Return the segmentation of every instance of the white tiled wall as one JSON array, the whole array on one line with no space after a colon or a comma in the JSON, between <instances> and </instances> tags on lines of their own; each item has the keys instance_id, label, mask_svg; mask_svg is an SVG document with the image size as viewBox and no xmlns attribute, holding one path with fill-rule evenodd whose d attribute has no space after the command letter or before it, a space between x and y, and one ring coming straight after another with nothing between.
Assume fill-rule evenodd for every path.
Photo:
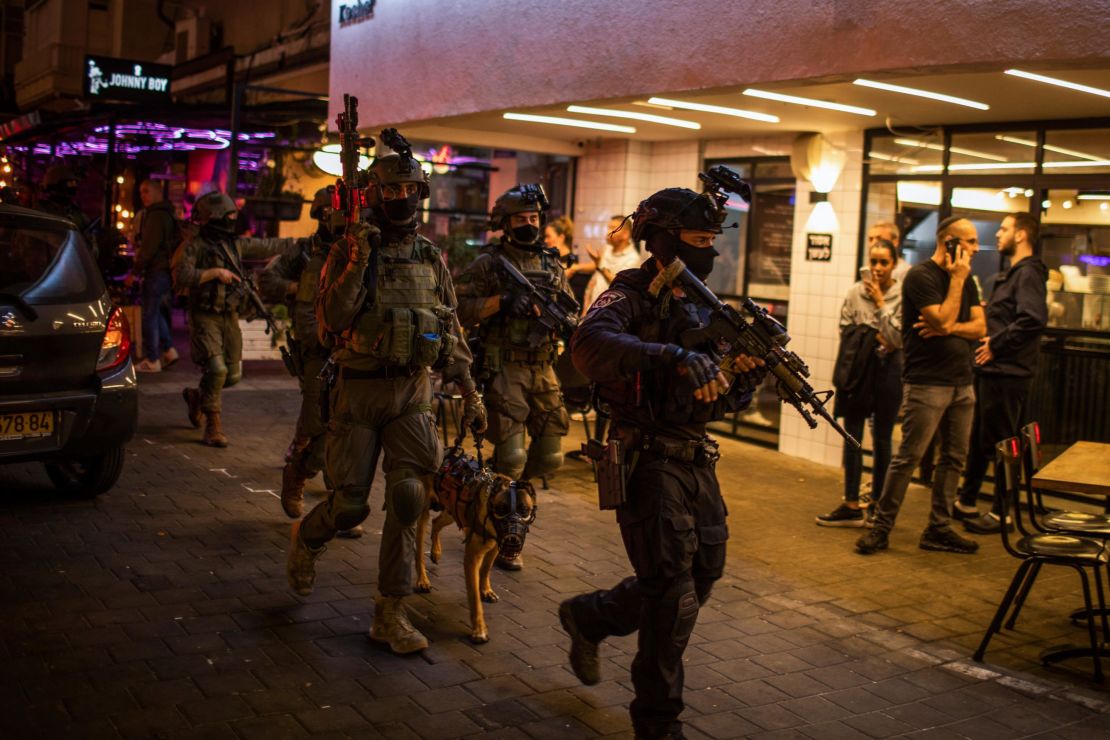
<instances>
[{"instance_id":1,"label":"white tiled wall","mask_svg":"<svg viewBox=\"0 0 1110 740\"><path fill-rule=\"evenodd\" d=\"M807 182L797 181L788 328L792 341L789 347L808 362L811 371L810 384L817 390L830 389L838 342L840 309L845 293L855 280L861 197L862 165L862 135L859 131L825 135L831 142L847 151L847 162L829 198L837 223L834 229L814 229L823 233L830 230L833 235L832 258L829 262L806 261L805 252L807 222L814 208L808 200L812 188ZM840 466L843 439L821 420L817 429L811 429L793 409L783 408L779 447L782 452L829 465Z\"/></svg>"},{"instance_id":2,"label":"white tiled wall","mask_svg":"<svg viewBox=\"0 0 1110 740\"><path fill-rule=\"evenodd\" d=\"M805 260L806 224L814 207L809 202L810 184L801 180L797 184L788 330L793 340L789 347L810 363L810 385L819 390L830 389L839 333L838 320L843 297L855 278L861 195L862 161L862 132L848 132L826 135L834 145L845 148L848 158L843 171L828 199L837 218L831 262L809 262ZM649 143L622 141L590 142L578 163L575 214L575 240L580 245L601 245L610 215L631 213L642 199L664 187L686 187L700 191L696 176L703 159L790 154L793 135L776 135L707 143L691 141ZM823 422L812 431L792 408L783 408L779 448L783 452L828 465L840 466L842 439Z\"/></svg>"}]
</instances>

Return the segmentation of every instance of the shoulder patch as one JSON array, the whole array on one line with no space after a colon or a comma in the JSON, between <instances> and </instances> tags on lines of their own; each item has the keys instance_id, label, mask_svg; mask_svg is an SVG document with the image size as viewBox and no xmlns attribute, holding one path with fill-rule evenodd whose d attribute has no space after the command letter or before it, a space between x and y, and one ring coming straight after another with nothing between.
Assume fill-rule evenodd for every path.
<instances>
[{"instance_id":1,"label":"shoulder patch","mask_svg":"<svg viewBox=\"0 0 1110 740\"><path fill-rule=\"evenodd\" d=\"M597 298L588 311L590 313L597 309L604 308L625 299L627 296L623 292L615 290L608 290Z\"/></svg>"}]
</instances>

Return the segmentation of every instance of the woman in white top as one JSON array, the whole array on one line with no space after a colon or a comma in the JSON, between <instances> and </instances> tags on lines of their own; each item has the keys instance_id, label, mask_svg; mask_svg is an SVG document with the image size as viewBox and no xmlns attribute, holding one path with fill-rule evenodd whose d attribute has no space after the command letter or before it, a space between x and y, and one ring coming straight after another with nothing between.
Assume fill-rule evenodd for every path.
<instances>
[{"instance_id":1,"label":"woman in white top","mask_svg":"<svg viewBox=\"0 0 1110 740\"><path fill-rule=\"evenodd\" d=\"M583 316L593 303L608 287L617 274L624 270L639 267L644 260L631 240L631 226L628 220L620 215L610 219L606 245L601 252L588 247L587 251L597 267L586 289L583 304Z\"/></svg>"}]
</instances>

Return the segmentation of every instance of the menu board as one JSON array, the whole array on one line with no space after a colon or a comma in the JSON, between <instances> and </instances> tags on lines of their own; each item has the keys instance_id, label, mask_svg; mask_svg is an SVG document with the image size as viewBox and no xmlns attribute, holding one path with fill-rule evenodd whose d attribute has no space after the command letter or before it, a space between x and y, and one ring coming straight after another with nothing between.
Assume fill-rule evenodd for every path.
<instances>
[{"instance_id":1,"label":"menu board","mask_svg":"<svg viewBox=\"0 0 1110 740\"><path fill-rule=\"evenodd\" d=\"M792 192L756 192L751 215L755 222L755 239L749 257L749 283L789 285L793 233L794 205Z\"/></svg>"}]
</instances>

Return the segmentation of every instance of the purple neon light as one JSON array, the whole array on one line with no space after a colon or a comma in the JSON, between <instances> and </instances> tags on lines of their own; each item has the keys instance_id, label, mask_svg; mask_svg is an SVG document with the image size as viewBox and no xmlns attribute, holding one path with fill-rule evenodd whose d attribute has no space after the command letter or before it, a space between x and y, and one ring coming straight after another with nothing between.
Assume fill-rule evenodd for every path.
<instances>
[{"instance_id":1,"label":"purple neon light","mask_svg":"<svg viewBox=\"0 0 1110 740\"><path fill-rule=\"evenodd\" d=\"M116 151L123 155L147 151L174 151L223 150L230 146L231 132L227 130L171 126L155 122L136 122L116 125ZM102 125L94 128L92 134L78 140L58 142L55 147L55 153L60 156L103 154L108 150L107 136L110 126ZM276 135L272 132L239 132L238 139L242 142L270 139ZM35 154L50 154L50 144L38 143L30 147L12 147L17 150L30 151ZM153 144L138 144L121 138L136 135L146 135L153 139ZM245 167L245 169L258 169L256 162L254 167Z\"/></svg>"},{"instance_id":2,"label":"purple neon light","mask_svg":"<svg viewBox=\"0 0 1110 740\"><path fill-rule=\"evenodd\" d=\"M1102 268L1110 266L1110 256L1100 255L1085 255L1079 255L1078 260L1086 264Z\"/></svg>"}]
</instances>

